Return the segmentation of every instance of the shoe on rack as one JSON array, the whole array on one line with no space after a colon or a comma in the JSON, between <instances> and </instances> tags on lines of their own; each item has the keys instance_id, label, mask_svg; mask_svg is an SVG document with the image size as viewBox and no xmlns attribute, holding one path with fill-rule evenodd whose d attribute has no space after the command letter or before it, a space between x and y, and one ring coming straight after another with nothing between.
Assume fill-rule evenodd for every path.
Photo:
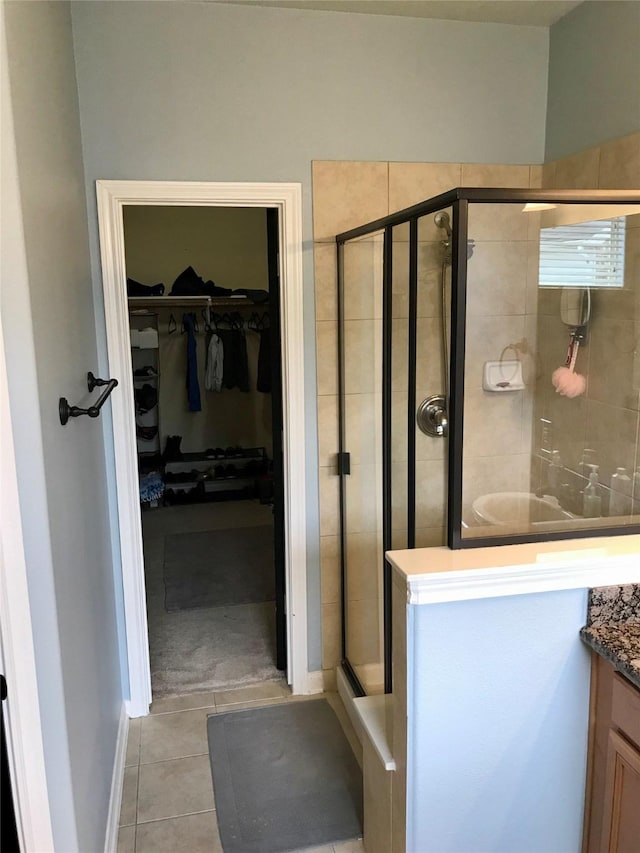
<instances>
[{"instance_id":1,"label":"shoe on rack","mask_svg":"<svg viewBox=\"0 0 640 853\"><path fill-rule=\"evenodd\" d=\"M182 437L183 436L176 435L172 436L167 436L163 457L165 462L170 461L174 461L182 459L182 454L180 448Z\"/></svg>"},{"instance_id":2,"label":"shoe on rack","mask_svg":"<svg viewBox=\"0 0 640 853\"><path fill-rule=\"evenodd\" d=\"M136 433L138 438L144 441L151 441L155 439L157 435L158 431L158 426L144 426L136 425Z\"/></svg>"},{"instance_id":3,"label":"shoe on rack","mask_svg":"<svg viewBox=\"0 0 640 853\"><path fill-rule=\"evenodd\" d=\"M134 396L138 412L141 413L146 413L152 410L158 403L158 397L157 390L149 384L145 384L140 388L134 390Z\"/></svg>"},{"instance_id":4,"label":"shoe on rack","mask_svg":"<svg viewBox=\"0 0 640 853\"><path fill-rule=\"evenodd\" d=\"M158 378L158 373L152 365L148 365L141 368L136 369L133 374L135 379L152 378Z\"/></svg>"}]
</instances>

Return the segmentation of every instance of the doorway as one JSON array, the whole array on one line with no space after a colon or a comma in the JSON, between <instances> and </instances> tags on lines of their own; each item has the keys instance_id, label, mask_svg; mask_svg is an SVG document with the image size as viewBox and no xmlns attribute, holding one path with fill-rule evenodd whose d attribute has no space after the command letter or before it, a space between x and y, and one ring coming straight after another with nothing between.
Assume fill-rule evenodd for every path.
<instances>
[{"instance_id":1,"label":"doorway","mask_svg":"<svg viewBox=\"0 0 640 853\"><path fill-rule=\"evenodd\" d=\"M281 429L281 350L279 336L278 211L272 208L249 207L126 205L123 212L132 366L127 389L134 399L152 687L153 697L210 692L281 678L286 666L286 621L284 611L284 578Z\"/></svg>"},{"instance_id":2,"label":"doorway","mask_svg":"<svg viewBox=\"0 0 640 853\"><path fill-rule=\"evenodd\" d=\"M300 186L288 184L191 184L99 181L97 187L108 350L111 376L131 376L134 368L129 342L125 227L127 206L266 208L269 239L275 249L269 269L270 302L275 291L280 302L272 318L281 327L280 344L283 383L280 406L274 396L273 412L283 415L280 426L274 421L271 461L274 469L280 464L283 476L274 480L274 489L280 488L281 494L272 501L281 514L272 513L274 534L281 550L283 568L277 585L278 610L279 664L286 662L287 679L294 693L313 692L317 687L307 671L306 630L306 573L304 519L304 459L302 303ZM131 716L146 715L151 697L148 633L141 527L138 504L136 414L133 394L124 392L113 403L113 423L125 616L131 697L128 710ZM235 461L219 462L215 458L209 468L215 472L216 464L235 466ZM203 449L227 452L231 445ZM206 502L199 509L206 510Z\"/></svg>"}]
</instances>

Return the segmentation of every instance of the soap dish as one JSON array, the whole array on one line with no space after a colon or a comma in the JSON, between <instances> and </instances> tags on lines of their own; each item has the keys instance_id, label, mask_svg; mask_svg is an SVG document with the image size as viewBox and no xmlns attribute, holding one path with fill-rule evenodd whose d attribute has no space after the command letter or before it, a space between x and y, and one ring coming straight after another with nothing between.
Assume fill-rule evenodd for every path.
<instances>
[{"instance_id":1,"label":"soap dish","mask_svg":"<svg viewBox=\"0 0 640 853\"><path fill-rule=\"evenodd\" d=\"M501 361L489 361L484 363L483 378L483 390L493 392L503 392L523 390L525 387L522 374L522 363L518 360L505 360Z\"/></svg>"}]
</instances>

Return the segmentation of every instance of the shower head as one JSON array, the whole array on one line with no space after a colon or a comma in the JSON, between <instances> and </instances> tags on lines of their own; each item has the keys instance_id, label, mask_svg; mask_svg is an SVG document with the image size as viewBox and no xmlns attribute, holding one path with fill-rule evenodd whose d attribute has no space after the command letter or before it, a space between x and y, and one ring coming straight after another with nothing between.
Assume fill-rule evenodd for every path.
<instances>
[{"instance_id":1,"label":"shower head","mask_svg":"<svg viewBox=\"0 0 640 853\"><path fill-rule=\"evenodd\" d=\"M452 231L450 223L450 219L449 214L445 211L440 211L435 214L434 221L436 227L446 230L447 238L451 239Z\"/></svg>"},{"instance_id":2,"label":"shower head","mask_svg":"<svg viewBox=\"0 0 640 853\"><path fill-rule=\"evenodd\" d=\"M447 239L441 242L445 250L445 263L451 263L451 253L452 247L451 243L452 237L452 229L450 223L450 215L445 211L440 211L434 215L434 222L437 227L446 231ZM475 243L473 239L468 239L467 244L467 258L470 259L474 253Z\"/></svg>"}]
</instances>

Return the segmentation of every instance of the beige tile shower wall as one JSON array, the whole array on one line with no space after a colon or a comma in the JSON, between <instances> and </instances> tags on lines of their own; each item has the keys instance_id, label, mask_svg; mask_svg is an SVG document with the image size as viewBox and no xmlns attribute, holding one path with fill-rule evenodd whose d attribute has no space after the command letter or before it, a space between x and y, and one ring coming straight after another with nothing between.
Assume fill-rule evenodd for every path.
<instances>
[{"instance_id":1,"label":"beige tile shower wall","mask_svg":"<svg viewBox=\"0 0 640 853\"><path fill-rule=\"evenodd\" d=\"M494 204L470 205L468 234L474 241L473 254L468 263L467 296L467 337L465 367L465 411L463 457L463 520L473 525L473 501L482 494L504 491L529 491L531 424L535 385L537 290L532 279L537 280L537 231L530 215L522 212L522 205ZM511 188L534 187L539 186L540 168L527 166L464 165L462 169L462 186ZM481 388L485 361L521 361L525 386L524 391L504 392L488 392Z\"/></svg>"},{"instance_id":2,"label":"beige tile shower wall","mask_svg":"<svg viewBox=\"0 0 640 853\"><path fill-rule=\"evenodd\" d=\"M338 447L338 387L336 234L388 214L388 163L315 162L313 169L317 371L321 545L323 669L331 670L340 662L340 639L341 609L340 601L339 480L336 474L336 454ZM365 656L379 656L379 632L377 591L365 582L359 591L360 598L351 615L360 623L351 626ZM346 413L354 419L354 427L363 415L363 407L373 399L373 387L368 394L351 394ZM376 320L374 302L350 304L354 332L358 323ZM361 431L362 445L354 450L354 465L361 465L362 461L374 457L367 443L373 437L365 422ZM355 562L354 548L361 543L361 557L370 549L371 531L361 531L352 545L351 561ZM371 338L364 335L361 342L366 349ZM359 473L354 466L354 477Z\"/></svg>"},{"instance_id":3,"label":"beige tile shower wall","mask_svg":"<svg viewBox=\"0 0 640 853\"><path fill-rule=\"evenodd\" d=\"M568 340L567 330L559 318L560 290L550 290L541 294L538 344L540 354L536 397L534 451L539 448L541 441L539 417L551 419L553 426L553 446L560 451L564 464L573 468L579 464L584 448L594 448L603 483L608 484L611 473L618 466L626 467L631 474L640 461L638 450L640 425L640 216L627 218L625 284L622 292L592 292L592 314L588 344L580 350L576 370L589 378L586 393L572 400L556 395L551 385L551 372L565 361ZM640 189L640 134L634 134L544 165L542 187L556 189Z\"/></svg>"},{"instance_id":4,"label":"beige tile shower wall","mask_svg":"<svg viewBox=\"0 0 640 853\"><path fill-rule=\"evenodd\" d=\"M339 496L334 455L338 449L337 296L335 235L461 185L528 187L540 186L541 167L413 163L314 162L313 171L314 245L317 349L323 627L323 669L333 669L340 658ZM440 286L442 232L434 226L432 216L419 225L418 344L429 348L429 358L418 363L418 395L432 393L441 387ZM513 488L516 480L528 486L531 408L531 395L527 394L513 411L499 413L506 430L509 424L519 440L498 455L488 455L486 446L474 438L468 458L469 492ZM528 352L521 357L532 360L535 341L536 290L531 291L526 280L523 300L505 310L503 298L487 302L491 310L478 311L471 352L474 359L498 358L506 344L527 342ZM443 543L445 479L444 442L417 434L418 546L431 546ZM394 523L396 535L403 535L406 509L402 504L406 491L400 488L406 475L406 359L394 358L398 371L394 376L393 472L396 500ZM497 223L479 218L474 238L481 245L479 257L486 265L504 263L494 243L520 259L524 250L524 265L530 264L528 235L513 234L509 217L499 217ZM408 281L408 256L401 251L400 241L408 239L408 232L398 228L393 309L395 356L406 353L407 290L402 285L402 264ZM358 612L377 629L374 607L362 608L355 606L355 636L364 636ZM489 297L511 271L508 266L497 276L485 276ZM360 304L361 319L375 320L375 312ZM347 595L367 599L356 582ZM372 439L364 418L362 422L363 445ZM476 392L481 384L480 373L471 371ZM361 541L363 558L372 543ZM489 409L494 405L493 399L481 402ZM357 401L347 400L347 409ZM362 358L371 357L363 348ZM488 347L488 335L494 336Z\"/></svg>"}]
</instances>

